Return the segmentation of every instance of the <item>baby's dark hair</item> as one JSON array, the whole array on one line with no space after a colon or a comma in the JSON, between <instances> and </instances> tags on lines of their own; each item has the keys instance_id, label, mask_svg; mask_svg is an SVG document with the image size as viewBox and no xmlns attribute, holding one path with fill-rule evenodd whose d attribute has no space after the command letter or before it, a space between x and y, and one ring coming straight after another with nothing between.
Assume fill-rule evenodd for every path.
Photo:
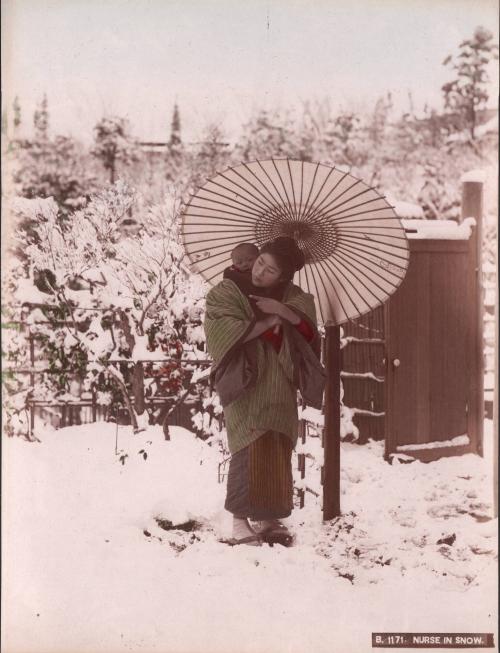
<instances>
[{"instance_id":1,"label":"baby's dark hair","mask_svg":"<svg viewBox=\"0 0 500 653\"><path fill-rule=\"evenodd\" d=\"M259 249L255 244L251 243L240 243L234 247L231 252L231 256L243 250L243 249L252 250L253 253L255 253L256 257L259 253Z\"/></svg>"}]
</instances>

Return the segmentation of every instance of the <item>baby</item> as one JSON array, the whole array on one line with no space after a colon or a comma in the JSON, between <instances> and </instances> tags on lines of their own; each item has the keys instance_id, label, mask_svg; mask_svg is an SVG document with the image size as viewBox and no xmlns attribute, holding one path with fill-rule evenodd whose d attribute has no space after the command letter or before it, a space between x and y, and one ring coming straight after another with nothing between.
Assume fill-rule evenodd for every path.
<instances>
[{"instance_id":1,"label":"baby","mask_svg":"<svg viewBox=\"0 0 500 653\"><path fill-rule=\"evenodd\" d=\"M256 245L249 243L240 243L234 247L231 253L232 265L224 269L223 275L224 279L228 279L232 281L247 295L257 291L253 285L251 273L253 265L259 254L259 250Z\"/></svg>"},{"instance_id":2,"label":"baby","mask_svg":"<svg viewBox=\"0 0 500 653\"><path fill-rule=\"evenodd\" d=\"M224 275L226 277L226 271L230 270L236 272L238 272L250 276L253 265L259 254L259 250L256 245L249 243L241 243L234 247L231 253L231 257L233 265L225 270Z\"/></svg>"},{"instance_id":3,"label":"baby","mask_svg":"<svg viewBox=\"0 0 500 653\"><path fill-rule=\"evenodd\" d=\"M259 292L259 288L255 287L252 282L252 271L253 265L259 254L259 249L256 245L249 243L241 243L234 247L231 253L232 265L226 268L223 273L224 279L228 279L234 282L249 299L255 313L258 318L269 317L256 306L255 298L251 298L248 296ZM274 327L274 332L278 333L279 327Z\"/></svg>"}]
</instances>

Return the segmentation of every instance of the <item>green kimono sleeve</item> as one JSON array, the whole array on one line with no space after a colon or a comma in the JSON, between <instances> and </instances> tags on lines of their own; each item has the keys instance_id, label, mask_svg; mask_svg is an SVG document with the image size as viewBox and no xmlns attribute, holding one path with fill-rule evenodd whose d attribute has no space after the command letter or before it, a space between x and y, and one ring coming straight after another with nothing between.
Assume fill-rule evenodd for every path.
<instances>
[{"instance_id":1,"label":"green kimono sleeve","mask_svg":"<svg viewBox=\"0 0 500 653\"><path fill-rule=\"evenodd\" d=\"M256 318L247 299L233 282L229 280L223 280L208 292L206 299L206 310L204 324L208 352L216 366L223 364L231 354L244 340L255 324Z\"/></svg>"}]
</instances>

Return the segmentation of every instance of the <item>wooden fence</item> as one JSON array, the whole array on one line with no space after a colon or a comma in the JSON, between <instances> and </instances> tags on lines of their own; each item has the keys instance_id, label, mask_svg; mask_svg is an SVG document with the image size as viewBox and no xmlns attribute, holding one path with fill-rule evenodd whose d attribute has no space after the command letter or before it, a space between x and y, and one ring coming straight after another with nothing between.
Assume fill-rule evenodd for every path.
<instances>
[{"instance_id":1,"label":"wooden fence","mask_svg":"<svg viewBox=\"0 0 500 653\"><path fill-rule=\"evenodd\" d=\"M448 237L432 236L432 225L439 227L440 221L427 223L426 238L410 239L410 265L403 283L386 304L366 316L343 325L342 372L345 405L353 408L354 422L360 430L359 443L372 439L385 439L387 458L400 450L426 461L445 455L457 455L471 451L482 454L482 425L485 414L492 414L492 406L485 403L483 388L485 338L483 334L484 307L481 270L482 222L482 183L475 181L463 181L462 219L473 217L475 221L469 237L448 232Z\"/></svg>"},{"instance_id":2,"label":"wooden fence","mask_svg":"<svg viewBox=\"0 0 500 653\"><path fill-rule=\"evenodd\" d=\"M72 396L64 395L60 398L45 400L28 398L27 407L29 414L29 438L35 431L35 427L38 422L49 423L54 429L99 422L112 422L117 424L130 424L129 412L125 406L116 404L104 405L99 403L95 389L84 391L80 381L78 391ZM323 483L325 475L322 465L323 455L315 456L310 452L294 453L296 464L294 495L297 507L304 507L306 494L320 496L320 487ZM23 367L3 365L3 373L19 375L27 378L27 389L34 389L39 375L60 373L47 367L47 361L37 349L37 333L32 333L27 320L8 323L10 327L17 327L26 332L29 363ZM202 388L201 392L189 394L169 415L167 421L168 426L180 426L191 431L195 430L192 418L194 414L202 410L204 393ZM302 418L299 422L299 442L305 452L308 437L323 446L323 428ZM159 409L168 408L176 401L176 397L166 396L155 396L145 401L146 410L150 413ZM218 482L223 482L226 476L230 457L229 451L224 448L218 472ZM182 366L210 367L212 360L192 358L176 360ZM147 360L133 362L151 363L164 363L174 359ZM223 427L223 414L218 417L219 427ZM306 476L306 469L312 470L312 475ZM122 362L132 362L125 358ZM208 388L208 380L204 382Z\"/></svg>"},{"instance_id":3,"label":"wooden fence","mask_svg":"<svg viewBox=\"0 0 500 653\"><path fill-rule=\"evenodd\" d=\"M354 422L359 429L360 436L358 442L365 443L370 439L379 440L384 439L385 397L385 336L384 307L379 307L367 315L343 325L341 376L344 392L344 404L354 410Z\"/></svg>"}]
</instances>

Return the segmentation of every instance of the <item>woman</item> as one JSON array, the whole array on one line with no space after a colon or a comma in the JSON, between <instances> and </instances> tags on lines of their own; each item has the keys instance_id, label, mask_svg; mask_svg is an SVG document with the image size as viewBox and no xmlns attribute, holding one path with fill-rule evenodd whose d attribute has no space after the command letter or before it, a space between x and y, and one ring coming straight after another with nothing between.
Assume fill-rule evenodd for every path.
<instances>
[{"instance_id":1,"label":"woman","mask_svg":"<svg viewBox=\"0 0 500 653\"><path fill-rule=\"evenodd\" d=\"M238 274L225 279L207 293L205 327L208 352L214 360L214 377L224 410L231 459L230 463L225 508L233 514L233 537L230 543L260 545L262 540L290 544L292 537L280 519L290 515L293 507L293 485L291 457L298 435L297 390L300 385L302 394L309 394L308 404L320 406L324 382L324 373L319 361L319 340L313 296L292 283L293 274L304 266L304 256L293 238L280 237L263 245L253 266L251 283L240 281ZM310 380L318 379L311 389ZM256 523L251 527L249 519Z\"/></svg>"}]
</instances>

